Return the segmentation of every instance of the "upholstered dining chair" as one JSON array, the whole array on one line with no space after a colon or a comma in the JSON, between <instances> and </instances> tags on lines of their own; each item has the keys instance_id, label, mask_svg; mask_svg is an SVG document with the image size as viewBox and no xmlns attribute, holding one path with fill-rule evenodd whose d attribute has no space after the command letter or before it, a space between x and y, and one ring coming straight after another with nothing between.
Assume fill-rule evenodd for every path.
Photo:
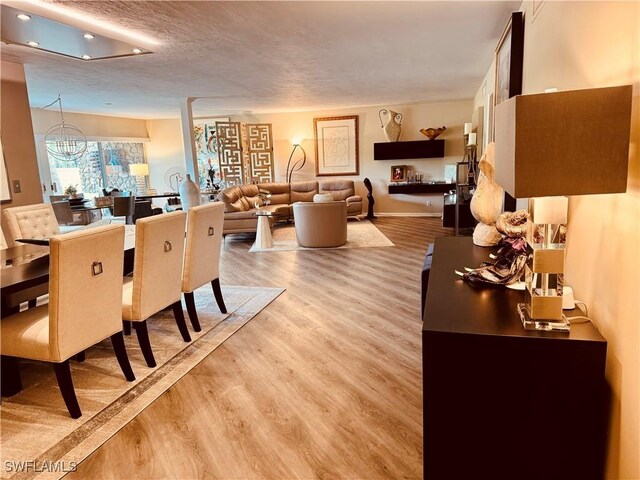
<instances>
[{"instance_id":1,"label":"upholstered dining chair","mask_svg":"<svg viewBox=\"0 0 640 480\"><path fill-rule=\"evenodd\" d=\"M195 331L201 331L194 300L194 290L210 282L219 308L222 313L227 313L222 294L219 279L219 265L225 207L223 202L212 202L189 209L187 227L184 263L182 277L182 290L190 320Z\"/></svg>"},{"instance_id":2,"label":"upholstered dining chair","mask_svg":"<svg viewBox=\"0 0 640 480\"><path fill-rule=\"evenodd\" d=\"M44 240L60 233L60 228L51 204L47 203L36 204L16 207L4 208L3 212L8 230L8 245L12 247L17 245L16 239L29 239Z\"/></svg>"},{"instance_id":3,"label":"upholstered dining chair","mask_svg":"<svg viewBox=\"0 0 640 480\"><path fill-rule=\"evenodd\" d=\"M52 205L48 203L37 204L15 207L3 208L2 213L8 227L8 234L6 238L8 247L14 247L21 244L15 240L21 239L46 240L53 236L60 233L60 229ZM10 304L17 307L24 302L28 302L29 308L35 307L37 302L37 298L48 294L48 287L46 286L36 286L10 296Z\"/></svg>"},{"instance_id":4,"label":"upholstered dining chair","mask_svg":"<svg viewBox=\"0 0 640 480\"><path fill-rule=\"evenodd\" d=\"M134 381L135 377L130 365L123 340L121 316L122 306L122 269L124 250L124 226L110 225L51 237L50 242L49 304L4 317L0 323L1 342L0 348L3 358L13 362L17 357L53 363L60 390L71 417L76 419L82 415L75 393L69 363L70 358L103 340L110 337L119 364L127 380Z\"/></svg>"},{"instance_id":5,"label":"upholstered dining chair","mask_svg":"<svg viewBox=\"0 0 640 480\"><path fill-rule=\"evenodd\" d=\"M0 227L0 249L4 249L8 248L8 247L4 234L3 230Z\"/></svg>"},{"instance_id":6,"label":"upholstered dining chair","mask_svg":"<svg viewBox=\"0 0 640 480\"><path fill-rule=\"evenodd\" d=\"M132 277L125 277L122 295L123 300L122 320L132 322L145 360L149 367L155 367L156 364L150 342L146 322L148 318L169 306L172 307L176 322L185 342L189 342L191 338L187 328L181 302L181 287L185 230L185 212L180 211L140 219L136 222L135 257Z\"/></svg>"}]
</instances>

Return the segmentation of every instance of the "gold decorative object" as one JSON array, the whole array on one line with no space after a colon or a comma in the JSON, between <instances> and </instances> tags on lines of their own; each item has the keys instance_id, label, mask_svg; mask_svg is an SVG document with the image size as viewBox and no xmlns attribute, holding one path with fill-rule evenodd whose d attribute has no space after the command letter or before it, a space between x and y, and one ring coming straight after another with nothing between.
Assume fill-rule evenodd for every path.
<instances>
[{"instance_id":1,"label":"gold decorative object","mask_svg":"<svg viewBox=\"0 0 640 480\"><path fill-rule=\"evenodd\" d=\"M437 128L433 128L421 129L420 131L423 135L427 136L429 140L433 140L435 139L446 130L446 126L442 126L444 127Z\"/></svg>"}]
</instances>

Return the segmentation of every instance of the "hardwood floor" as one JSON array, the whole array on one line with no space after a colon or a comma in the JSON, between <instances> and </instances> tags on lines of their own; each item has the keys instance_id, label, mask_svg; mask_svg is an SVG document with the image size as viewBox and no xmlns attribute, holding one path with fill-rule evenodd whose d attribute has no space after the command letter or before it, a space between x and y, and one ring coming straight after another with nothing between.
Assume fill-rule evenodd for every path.
<instances>
[{"instance_id":1,"label":"hardwood floor","mask_svg":"<svg viewBox=\"0 0 640 480\"><path fill-rule=\"evenodd\" d=\"M419 479L422 474L422 422L420 272L427 245L435 236L452 235L452 229L442 228L440 218L380 218L374 223L397 246L391 247L248 254L252 236L227 236L221 263L221 284L287 287L287 291L81 464L68 478L232 478L240 479L347 478Z\"/></svg>"}]
</instances>

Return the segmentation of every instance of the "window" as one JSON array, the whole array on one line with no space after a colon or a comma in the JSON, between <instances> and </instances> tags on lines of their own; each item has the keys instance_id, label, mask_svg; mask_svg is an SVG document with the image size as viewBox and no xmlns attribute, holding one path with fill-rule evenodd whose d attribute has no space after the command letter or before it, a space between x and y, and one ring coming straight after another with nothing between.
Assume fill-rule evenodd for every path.
<instances>
[{"instance_id":1,"label":"window","mask_svg":"<svg viewBox=\"0 0 640 480\"><path fill-rule=\"evenodd\" d=\"M73 162L64 161L47 154L48 163L51 179L51 193L62 195L67 187L72 186L76 188L78 193L82 193L89 198L103 195L102 188L111 189L116 188L121 191L136 192L136 177L130 175L129 164L145 163L143 144L134 142L91 142L87 142L87 150L77 161ZM51 143L46 146L55 148L55 144Z\"/></svg>"}]
</instances>

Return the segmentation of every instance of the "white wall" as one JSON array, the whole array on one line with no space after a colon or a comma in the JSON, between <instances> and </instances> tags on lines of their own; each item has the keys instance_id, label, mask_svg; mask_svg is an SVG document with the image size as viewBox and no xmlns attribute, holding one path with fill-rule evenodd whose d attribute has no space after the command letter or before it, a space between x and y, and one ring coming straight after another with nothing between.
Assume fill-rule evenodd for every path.
<instances>
[{"instance_id":1,"label":"white wall","mask_svg":"<svg viewBox=\"0 0 640 480\"><path fill-rule=\"evenodd\" d=\"M78 128L86 135L89 140L97 141L119 139L123 141L130 140L147 141L149 137L147 131L145 120L127 118L64 112L65 122ZM45 110L38 108L31 108L31 115L35 136L44 135L51 126L60 123L60 115L57 105Z\"/></svg>"},{"instance_id":2,"label":"white wall","mask_svg":"<svg viewBox=\"0 0 640 480\"><path fill-rule=\"evenodd\" d=\"M577 298L587 303L590 316L608 342L608 351L606 375L612 390L612 407L610 425L607 479L640 479L640 159L640 2L545 2L534 16L533 2L526 1L521 8L525 13L525 36L523 93L538 93L552 87L564 90L634 84L628 187L625 194L570 197L566 266L566 280L574 289ZM493 65L486 79L486 96L479 90L473 103L481 105L493 90Z\"/></svg>"},{"instance_id":3,"label":"white wall","mask_svg":"<svg viewBox=\"0 0 640 480\"><path fill-rule=\"evenodd\" d=\"M164 175L167 170L172 167L178 167L185 168L185 157L182 138L181 124L179 119L166 119L162 120L147 120L147 129L149 133L150 142L145 145L146 157L149 164L150 175L149 177L150 187L155 188L160 194L171 189L165 184Z\"/></svg>"}]
</instances>

